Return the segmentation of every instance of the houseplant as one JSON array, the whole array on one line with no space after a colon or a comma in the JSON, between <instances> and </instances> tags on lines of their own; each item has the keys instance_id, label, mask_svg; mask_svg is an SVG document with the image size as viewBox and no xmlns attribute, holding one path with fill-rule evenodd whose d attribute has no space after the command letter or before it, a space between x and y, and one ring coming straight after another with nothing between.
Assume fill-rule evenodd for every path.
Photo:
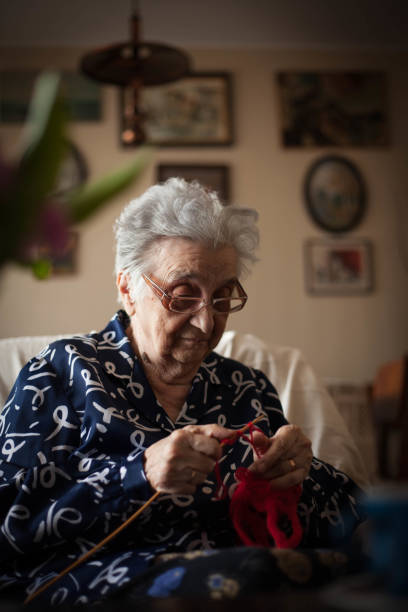
<instances>
[{"instance_id":1,"label":"houseplant","mask_svg":"<svg viewBox=\"0 0 408 612\"><path fill-rule=\"evenodd\" d=\"M51 271L51 261L40 255L39 245L47 246L46 251L52 254L63 251L68 239L68 232L71 225L83 222L96 212L113 197L136 180L147 164L151 155L148 149L142 148L129 165L105 176L94 182L80 187L63 198L53 197L52 193L66 149L67 117L58 74L44 72L37 80L30 106L29 115L23 131L22 151L18 160L8 164L0 155L0 208L2 219L0 226L0 268L9 261L30 267L37 278L47 278Z\"/></svg>"}]
</instances>

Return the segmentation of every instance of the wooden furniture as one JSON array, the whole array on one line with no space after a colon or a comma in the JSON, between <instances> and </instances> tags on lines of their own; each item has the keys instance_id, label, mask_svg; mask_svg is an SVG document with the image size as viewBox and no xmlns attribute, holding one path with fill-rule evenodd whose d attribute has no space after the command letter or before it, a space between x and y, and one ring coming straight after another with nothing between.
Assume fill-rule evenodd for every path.
<instances>
[{"instance_id":1,"label":"wooden furniture","mask_svg":"<svg viewBox=\"0 0 408 612\"><path fill-rule=\"evenodd\" d=\"M372 409L378 437L378 468L380 478L386 480L408 480L408 354L399 359L383 364L379 369L374 380L372 390Z\"/></svg>"}]
</instances>

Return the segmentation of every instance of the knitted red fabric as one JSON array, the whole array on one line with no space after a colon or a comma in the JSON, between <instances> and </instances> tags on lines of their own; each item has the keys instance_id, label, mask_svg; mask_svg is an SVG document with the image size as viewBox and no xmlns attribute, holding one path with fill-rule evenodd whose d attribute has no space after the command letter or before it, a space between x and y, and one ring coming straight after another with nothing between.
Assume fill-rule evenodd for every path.
<instances>
[{"instance_id":1,"label":"knitted red fabric","mask_svg":"<svg viewBox=\"0 0 408 612\"><path fill-rule=\"evenodd\" d=\"M301 492L300 485L284 490L272 490L269 481L257 476L247 468L238 468L235 473L238 484L231 498L229 512L234 527L242 543L248 546L271 546L270 536L272 536L275 546L279 548L293 548L299 545L302 538L302 529L297 512L297 507ZM257 456L260 456L253 444L253 432L257 427L250 425L250 438L239 432L231 438L223 440L222 444L233 444L240 436L251 443ZM218 499L226 498L227 490L221 479L218 461L214 469L219 488Z\"/></svg>"},{"instance_id":2,"label":"knitted red fabric","mask_svg":"<svg viewBox=\"0 0 408 612\"><path fill-rule=\"evenodd\" d=\"M301 487L297 486L284 490L273 490L267 480L258 477L246 468L237 468L235 476L239 483L234 492L230 501L230 515L235 529L242 543L248 546L271 546L270 535L272 537L277 548L294 548L299 545L302 537L302 530L297 513L297 506L301 492Z\"/></svg>"}]
</instances>

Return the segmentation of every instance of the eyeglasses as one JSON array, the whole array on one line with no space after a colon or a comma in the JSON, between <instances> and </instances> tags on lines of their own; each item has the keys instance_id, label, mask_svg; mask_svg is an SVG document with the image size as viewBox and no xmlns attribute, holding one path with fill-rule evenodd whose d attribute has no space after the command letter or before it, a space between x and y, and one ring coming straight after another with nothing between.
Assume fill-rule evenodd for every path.
<instances>
[{"instance_id":1,"label":"eyeglasses","mask_svg":"<svg viewBox=\"0 0 408 612\"><path fill-rule=\"evenodd\" d=\"M193 314L198 312L206 306L211 305L215 312L222 314L240 311L244 307L248 297L243 288L236 278L234 284L230 289L231 292L229 296L221 297L214 297L208 302L199 297L179 296L172 296L167 293L149 277L144 274L142 274L145 281L159 298L163 306L168 310L176 313L185 314Z\"/></svg>"}]
</instances>

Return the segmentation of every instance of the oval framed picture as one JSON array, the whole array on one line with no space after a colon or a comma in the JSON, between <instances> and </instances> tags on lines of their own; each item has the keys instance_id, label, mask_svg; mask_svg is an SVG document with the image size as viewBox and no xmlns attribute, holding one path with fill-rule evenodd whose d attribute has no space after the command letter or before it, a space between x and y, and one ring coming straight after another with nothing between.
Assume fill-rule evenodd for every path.
<instances>
[{"instance_id":1,"label":"oval framed picture","mask_svg":"<svg viewBox=\"0 0 408 612\"><path fill-rule=\"evenodd\" d=\"M356 166L344 157L336 155L330 155L320 158L311 165L306 175L304 185L304 193L308 212L316 224L327 231L337 233L349 231L355 228L361 221L364 215L366 207L366 196L364 182L360 173Z\"/></svg>"}]
</instances>

